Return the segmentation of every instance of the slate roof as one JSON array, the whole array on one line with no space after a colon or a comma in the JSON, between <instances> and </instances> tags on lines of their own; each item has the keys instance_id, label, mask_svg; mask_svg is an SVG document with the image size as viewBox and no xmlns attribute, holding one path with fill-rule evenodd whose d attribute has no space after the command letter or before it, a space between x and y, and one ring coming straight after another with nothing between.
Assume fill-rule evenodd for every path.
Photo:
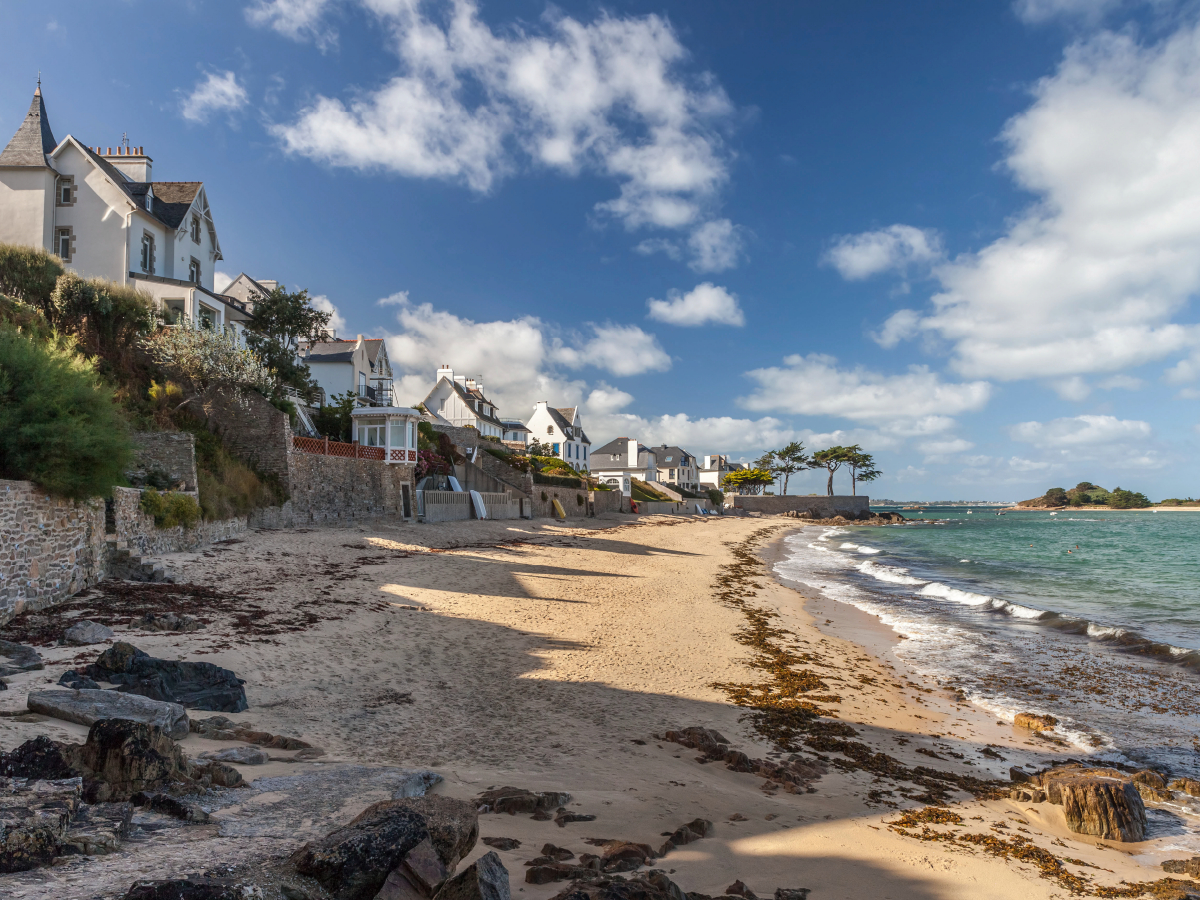
<instances>
[{"instance_id":1,"label":"slate roof","mask_svg":"<svg viewBox=\"0 0 1200 900\"><path fill-rule=\"evenodd\" d=\"M480 419L503 429L505 424L493 414L485 414L476 407L475 401L480 401L495 410L496 406L477 389L468 389L458 382L451 380L453 388L465 402L475 416Z\"/></svg>"},{"instance_id":2,"label":"slate roof","mask_svg":"<svg viewBox=\"0 0 1200 900\"><path fill-rule=\"evenodd\" d=\"M662 466L668 468L677 467L689 465L680 461L685 457L691 459L694 465L696 461L696 456L676 446L661 445L652 449Z\"/></svg>"},{"instance_id":3,"label":"slate roof","mask_svg":"<svg viewBox=\"0 0 1200 900\"><path fill-rule=\"evenodd\" d=\"M0 155L0 166L43 167L54 168L48 156L56 149L57 144L50 127L40 88L40 85L35 91L30 108L23 122Z\"/></svg>"},{"instance_id":4,"label":"slate roof","mask_svg":"<svg viewBox=\"0 0 1200 900\"><path fill-rule=\"evenodd\" d=\"M153 215L169 227L177 229L183 221L203 184L202 182L151 182L154 194Z\"/></svg>"},{"instance_id":5,"label":"slate roof","mask_svg":"<svg viewBox=\"0 0 1200 900\"><path fill-rule=\"evenodd\" d=\"M530 433L530 429L522 422L518 420L502 420L505 431L514 432L523 432Z\"/></svg>"},{"instance_id":6,"label":"slate roof","mask_svg":"<svg viewBox=\"0 0 1200 900\"><path fill-rule=\"evenodd\" d=\"M593 469L603 469L607 467L620 468L628 468L628 438L617 438L599 448L592 448L589 457L589 462ZM655 455L657 451L638 443L638 464L636 468L646 468L645 456L650 455ZM617 460L610 459L615 455Z\"/></svg>"},{"instance_id":7,"label":"slate roof","mask_svg":"<svg viewBox=\"0 0 1200 900\"><path fill-rule=\"evenodd\" d=\"M357 339L336 339L314 342L306 348L306 361L322 363L349 362L353 360L354 349L357 343ZM363 339L369 363L374 368L381 349L384 343L384 339Z\"/></svg>"}]
</instances>

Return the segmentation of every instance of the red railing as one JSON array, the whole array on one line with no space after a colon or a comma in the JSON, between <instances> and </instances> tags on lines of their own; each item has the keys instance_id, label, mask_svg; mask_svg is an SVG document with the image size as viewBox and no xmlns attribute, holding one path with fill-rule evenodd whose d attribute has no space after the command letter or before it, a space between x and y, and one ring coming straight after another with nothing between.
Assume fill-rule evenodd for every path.
<instances>
[{"instance_id":1,"label":"red railing","mask_svg":"<svg viewBox=\"0 0 1200 900\"><path fill-rule=\"evenodd\" d=\"M293 445L295 449L307 453L357 459L385 460L385 449L380 447L370 447L362 446L356 442L350 443L331 441L327 438L319 439L293 435Z\"/></svg>"}]
</instances>

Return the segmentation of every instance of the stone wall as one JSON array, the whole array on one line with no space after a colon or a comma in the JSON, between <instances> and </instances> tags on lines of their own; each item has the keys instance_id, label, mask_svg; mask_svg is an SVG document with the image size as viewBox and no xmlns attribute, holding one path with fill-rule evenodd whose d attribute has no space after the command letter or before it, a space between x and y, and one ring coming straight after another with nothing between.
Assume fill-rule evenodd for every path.
<instances>
[{"instance_id":1,"label":"stone wall","mask_svg":"<svg viewBox=\"0 0 1200 900\"><path fill-rule=\"evenodd\" d=\"M105 508L102 500L71 501L51 497L37 490L31 482L0 480L0 625L24 610L39 609L58 603L101 580L104 574Z\"/></svg>"},{"instance_id":2,"label":"stone wall","mask_svg":"<svg viewBox=\"0 0 1200 900\"><path fill-rule=\"evenodd\" d=\"M597 491L591 493L594 513L598 516L607 513L624 512L628 513L630 509L628 498L624 497L619 490L607 491Z\"/></svg>"},{"instance_id":3,"label":"stone wall","mask_svg":"<svg viewBox=\"0 0 1200 900\"><path fill-rule=\"evenodd\" d=\"M865 511L869 511L869 496L830 496L820 495L798 496L793 495L777 496L747 496L732 494L726 494L726 506L767 515L780 514L791 511L812 511L816 518L831 518L838 515L858 515Z\"/></svg>"},{"instance_id":4,"label":"stone wall","mask_svg":"<svg viewBox=\"0 0 1200 900\"><path fill-rule=\"evenodd\" d=\"M161 529L155 525L153 517L142 511L140 505L142 491L137 489L113 487L113 508L117 549L126 549L139 556L154 556L196 549L214 542L235 537L247 531L249 527L248 517L237 517L213 522L201 521L194 528L186 529L182 526Z\"/></svg>"},{"instance_id":5,"label":"stone wall","mask_svg":"<svg viewBox=\"0 0 1200 900\"><path fill-rule=\"evenodd\" d=\"M448 435L460 452L466 452L472 450L478 445L484 442L482 437L475 428L461 427L438 423L431 423L434 430Z\"/></svg>"},{"instance_id":6,"label":"stone wall","mask_svg":"<svg viewBox=\"0 0 1200 900\"><path fill-rule=\"evenodd\" d=\"M696 504L707 510L711 510L711 504L706 500L688 499L680 501L638 501L638 513L642 515L668 514L677 515L697 515Z\"/></svg>"},{"instance_id":7,"label":"stone wall","mask_svg":"<svg viewBox=\"0 0 1200 900\"><path fill-rule=\"evenodd\" d=\"M533 479L529 473L518 471L485 451L481 450L475 463L483 472L495 479L507 485L527 498L532 496Z\"/></svg>"},{"instance_id":8,"label":"stone wall","mask_svg":"<svg viewBox=\"0 0 1200 900\"><path fill-rule=\"evenodd\" d=\"M143 484L150 473L157 471L166 474L173 488L192 492L197 490L197 474L195 458L195 439L193 434L185 432L138 432L133 435L134 451L134 470L129 473L131 482L136 485Z\"/></svg>"},{"instance_id":9,"label":"stone wall","mask_svg":"<svg viewBox=\"0 0 1200 900\"><path fill-rule=\"evenodd\" d=\"M550 485L534 485L533 514L535 518L557 518L551 499L557 496L568 518L584 518L590 515L589 503L590 493L588 490L567 488ZM578 497L583 497L583 504L579 502ZM544 494L546 499L542 499Z\"/></svg>"},{"instance_id":10,"label":"stone wall","mask_svg":"<svg viewBox=\"0 0 1200 900\"><path fill-rule=\"evenodd\" d=\"M286 493L291 494L289 459L292 455L293 436L288 415L277 409L260 394L252 393L245 395L220 394L204 402L201 414L211 430L218 434L229 451L252 465L258 472L278 478Z\"/></svg>"},{"instance_id":11,"label":"stone wall","mask_svg":"<svg viewBox=\"0 0 1200 900\"><path fill-rule=\"evenodd\" d=\"M409 465L391 465L375 460L359 460L293 451L289 456L291 525L334 524L368 518L403 517L403 488L407 485L412 492L414 467Z\"/></svg>"}]
</instances>

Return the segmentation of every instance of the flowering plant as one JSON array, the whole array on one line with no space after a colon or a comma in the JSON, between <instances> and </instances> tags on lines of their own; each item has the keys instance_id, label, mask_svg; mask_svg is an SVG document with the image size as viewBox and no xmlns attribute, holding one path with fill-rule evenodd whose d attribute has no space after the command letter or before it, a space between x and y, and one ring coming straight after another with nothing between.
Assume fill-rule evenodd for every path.
<instances>
[{"instance_id":1,"label":"flowering plant","mask_svg":"<svg viewBox=\"0 0 1200 900\"><path fill-rule=\"evenodd\" d=\"M238 394L252 389L269 396L274 382L271 372L251 350L239 346L233 334L207 328L185 320L180 325L162 328L143 341L142 345L154 361L175 378L190 387L189 396L180 403L179 407L223 389L234 389Z\"/></svg>"}]
</instances>

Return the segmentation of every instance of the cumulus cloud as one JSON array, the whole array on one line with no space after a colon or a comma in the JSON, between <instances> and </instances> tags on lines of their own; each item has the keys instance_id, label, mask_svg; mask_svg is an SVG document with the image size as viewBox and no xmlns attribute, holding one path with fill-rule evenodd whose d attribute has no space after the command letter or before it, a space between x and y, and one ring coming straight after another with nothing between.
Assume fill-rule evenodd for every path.
<instances>
[{"instance_id":1,"label":"cumulus cloud","mask_svg":"<svg viewBox=\"0 0 1200 900\"><path fill-rule=\"evenodd\" d=\"M917 311L910 309L900 309L886 320L882 329L877 333L870 335L883 348L892 348L902 341L910 339L920 333L921 317Z\"/></svg>"},{"instance_id":2,"label":"cumulus cloud","mask_svg":"<svg viewBox=\"0 0 1200 900\"><path fill-rule=\"evenodd\" d=\"M783 366L757 369L746 374L759 384L755 392L739 401L748 409L812 415L829 415L875 423L919 423L931 417L939 424L945 424L950 416L983 408L991 395L991 386L987 382L947 383L926 367L916 366L899 375L884 375L859 367L847 369L837 367L835 358L827 355L811 354L786 356Z\"/></svg>"},{"instance_id":3,"label":"cumulus cloud","mask_svg":"<svg viewBox=\"0 0 1200 900\"><path fill-rule=\"evenodd\" d=\"M705 281L685 294L675 291L669 291L666 300L651 299L647 301L649 310L648 316L653 319L680 326L698 326L710 323L731 325L740 327L745 324L744 315L739 305L737 295L720 286Z\"/></svg>"},{"instance_id":4,"label":"cumulus cloud","mask_svg":"<svg viewBox=\"0 0 1200 900\"><path fill-rule=\"evenodd\" d=\"M594 336L585 342L572 344L556 342L551 355L554 361L575 369L588 365L603 369L616 376L630 376L652 371L665 371L671 367L670 357L659 344L656 337L632 325L605 324L590 326Z\"/></svg>"},{"instance_id":5,"label":"cumulus cloud","mask_svg":"<svg viewBox=\"0 0 1200 900\"><path fill-rule=\"evenodd\" d=\"M1009 430L1010 436L1015 440L1046 449L1074 449L1090 447L1106 447L1144 441L1150 438L1152 430L1147 422L1136 420L1123 420L1107 415L1082 415L1074 417L1056 419L1048 422L1029 421L1012 426Z\"/></svg>"},{"instance_id":6,"label":"cumulus cloud","mask_svg":"<svg viewBox=\"0 0 1200 900\"><path fill-rule=\"evenodd\" d=\"M619 195L597 205L597 211L620 221L628 228L687 229L695 266L711 272L733 264L741 247L736 230L725 220L711 221L716 192L727 181L730 156L721 137L734 108L712 75L687 71L688 54L669 22L660 16L624 17L602 14L589 24L556 11L546 16L537 30L524 25L495 30L481 20L474 0L422 4L419 0L362 0L381 22L400 63L400 72L378 88L347 101L320 95L292 121L274 129L285 150L336 166L457 182L481 193L522 166L547 168L564 174L595 173L619 182ZM262 22L290 34L311 31L320 17L321 3L276 0L251 10Z\"/></svg>"},{"instance_id":7,"label":"cumulus cloud","mask_svg":"<svg viewBox=\"0 0 1200 900\"><path fill-rule=\"evenodd\" d=\"M944 440L925 442L919 445L919 450L926 455L926 461L940 461L950 456L961 453L971 449L975 446L972 442L958 437Z\"/></svg>"},{"instance_id":8,"label":"cumulus cloud","mask_svg":"<svg viewBox=\"0 0 1200 900\"><path fill-rule=\"evenodd\" d=\"M1126 0L1016 0L1013 5L1014 12L1022 21L1033 24L1041 23L1056 18L1073 18L1094 21L1120 6Z\"/></svg>"},{"instance_id":9,"label":"cumulus cloud","mask_svg":"<svg viewBox=\"0 0 1200 900\"><path fill-rule=\"evenodd\" d=\"M862 280L887 271L901 271L914 264L929 264L942 258L944 253L940 236L935 231L902 224L896 224L884 229L836 238L832 246L824 255L824 261L835 267L843 277L849 280Z\"/></svg>"},{"instance_id":10,"label":"cumulus cloud","mask_svg":"<svg viewBox=\"0 0 1200 900\"><path fill-rule=\"evenodd\" d=\"M180 112L186 120L198 123L205 123L214 113L235 112L243 108L248 101L248 94L232 71L226 71L222 73L209 72L183 101Z\"/></svg>"},{"instance_id":11,"label":"cumulus cloud","mask_svg":"<svg viewBox=\"0 0 1200 900\"><path fill-rule=\"evenodd\" d=\"M331 316L329 323L329 328L339 335L344 336L347 326L346 320L332 301L326 295L318 295L309 297L311 306L315 309L324 312L329 312Z\"/></svg>"},{"instance_id":12,"label":"cumulus cloud","mask_svg":"<svg viewBox=\"0 0 1200 900\"><path fill-rule=\"evenodd\" d=\"M336 41L336 31L323 20L328 7L332 5L331 0L260 0L245 10L247 20L253 24L268 27L294 40L310 39L325 48Z\"/></svg>"},{"instance_id":13,"label":"cumulus cloud","mask_svg":"<svg viewBox=\"0 0 1200 900\"><path fill-rule=\"evenodd\" d=\"M1193 151L1200 141L1200 26L1191 23L1156 44L1141 44L1130 34L1099 33L1069 47L1057 72L1037 83L1031 107L1008 122L1002 137L1008 149L1005 164L1019 186L1039 196L1037 202L1014 220L1005 235L987 247L934 267L942 289L932 298L933 308L917 322L902 318L882 333L889 341L924 329L952 343L952 367L965 377L1005 379L1043 378L1068 395L1083 396L1084 383L1070 379L1091 373L1111 373L1190 350L1200 342L1198 326L1176 320L1200 285L1200 156Z\"/></svg>"},{"instance_id":14,"label":"cumulus cloud","mask_svg":"<svg viewBox=\"0 0 1200 900\"><path fill-rule=\"evenodd\" d=\"M221 294L233 280L233 276L219 270L214 272L214 291Z\"/></svg>"}]
</instances>

